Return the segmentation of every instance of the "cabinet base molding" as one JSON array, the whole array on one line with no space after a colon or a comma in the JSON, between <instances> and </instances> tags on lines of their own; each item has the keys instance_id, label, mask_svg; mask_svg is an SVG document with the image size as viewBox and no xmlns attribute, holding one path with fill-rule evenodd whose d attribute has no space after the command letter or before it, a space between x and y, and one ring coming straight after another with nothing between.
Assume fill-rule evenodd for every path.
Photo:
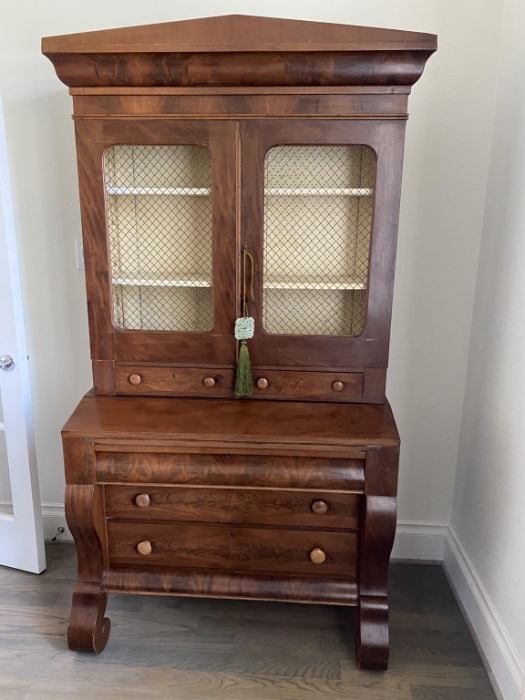
<instances>
[{"instance_id":1,"label":"cabinet base molding","mask_svg":"<svg viewBox=\"0 0 525 700\"><path fill-rule=\"evenodd\" d=\"M300 578L284 576L233 574L221 574L214 571L159 571L128 569L114 569L107 572L103 581L104 588L107 592L141 594L172 595L190 597L228 598L241 600L263 600L267 601L356 606L358 602L358 588L355 580L337 579L328 581L316 578Z\"/></svg>"}]
</instances>

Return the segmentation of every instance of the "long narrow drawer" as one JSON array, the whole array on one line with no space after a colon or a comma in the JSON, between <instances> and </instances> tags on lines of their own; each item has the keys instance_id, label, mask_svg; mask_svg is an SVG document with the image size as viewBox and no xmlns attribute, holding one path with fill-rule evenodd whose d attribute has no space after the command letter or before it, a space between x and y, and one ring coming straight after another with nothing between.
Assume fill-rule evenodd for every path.
<instances>
[{"instance_id":1,"label":"long narrow drawer","mask_svg":"<svg viewBox=\"0 0 525 700\"><path fill-rule=\"evenodd\" d=\"M234 489L230 488L214 489L208 488L105 485L106 517L111 518L225 523L296 526L358 530L360 498L357 494L350 494L262 489Z\"/></svg>"},{"instance_id":2,"label":"long narrow drawer","mask_svg":"<svg viewBox=\"0 0 525 700\"><path fill-rule=\"evenodd\" d=\"M174 396L223 397L229 397L233 396L234 376L234 369L202 368L190 368L116 365L114 370L115 392L120 394L155 395L160 394Z\"/></svg>"},{"instance_id":3,"label":"long narrow drawer","mask_svg":"<svg viewBox=\"0 0 525 700\"><path fill-rule=\"evenodd\" d=\"M143 365L115 365L114 372L115 390L117 394L154 395L206 397L232 397L234 385L234 370L225 368L198 368ZM363 372L331 372L261 369L255 367L253 371L254 387L252 398L325 401L360 401L363 393Z\"/></svg>"},{"instance_id":4,"label":"long narrow drawer","mask_svg":"<svg viewBox=\"0 0 525 700\"><path fill-rule=\"evenodd\" d=\"M363 388L363 374L358 372L326 372L283 370L270 370L254 368L254 398L272 399L286 399L328 401L357 401L362 398Z\"/></svg>"},{"instance_id":5,"label":"long narrow drawer","mask_svg":"<svg viewBox=\"0 0 525 700\"><path fill-rule=\"evenodd\" d=\"M278 457L262 455L176 453L135 451L124 452L104 451L102 447L97 453L96 475L99 483L116 482L128 484L147 483L213 486L241 486L277 488L362 491L364 486L364 460L358 459L294 457Z\"/></svg>"},{"instance_id":6,"label":"long narrow drawer","mask_svg":"<svg viewBox=\"0 0 525 700\"><path fill-rule=\"evenodd\" d=\"M110 564L121 566L127 565L201 568L245 572L333 574L355 575L356 567L357 535L353 533L238 527L175 523L171 524L118 522L109 520L107 526L108 532Z\"/></svg>"}]
</instances>

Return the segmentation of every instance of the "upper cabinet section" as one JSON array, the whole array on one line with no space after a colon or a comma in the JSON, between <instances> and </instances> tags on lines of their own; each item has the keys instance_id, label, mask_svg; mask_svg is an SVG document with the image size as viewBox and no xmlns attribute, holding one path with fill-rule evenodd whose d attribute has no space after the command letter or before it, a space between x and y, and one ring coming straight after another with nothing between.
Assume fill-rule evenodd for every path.
<instances>
[{"instance_id":1,"label":"upper cabinet section","mask_svg":"<svg viewBox=\"0 0 525 700\"><path fill-rule=\"evenodd\" d=\"M178 87L293 86L323 87L334 86L410 86L420 77L427 59L437 49L437 37L431 34L376 28L240 15L230 15L43 38L42 51L52 62L60 79L69 87L152 87Z\"/></svg>"},{"instance_id":2,"label":"upper cabinet section","mask_svg":"<svg viewBox=\"0 0 525 700\"><path fill-rule=\"evenodd\" d=\"M377 28L233 15L43 38L42 49L73 96L94 385L96 392L231 397L239 347L233 330L240 314L254 319L253 334L248 341L256 398L380 402L384 401L404 139L409 93L438 44L435 35ZM243 250L251 265L241 265Z\"/></svg>"}]
</instances>

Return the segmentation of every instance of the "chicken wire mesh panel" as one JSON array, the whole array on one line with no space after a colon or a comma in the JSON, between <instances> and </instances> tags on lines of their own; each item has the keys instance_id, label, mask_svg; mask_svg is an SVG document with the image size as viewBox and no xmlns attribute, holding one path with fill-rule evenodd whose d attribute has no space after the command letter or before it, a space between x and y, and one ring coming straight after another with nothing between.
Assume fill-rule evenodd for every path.
<instances>
[{"instance_id":1,"label":"chicken wire mesh panel","mask_svg":"<svg viewBox=\"0 0 525 700\"><path fill-rule=\"evenodd\" d=\"M114 146L105 153L106 210L110 249L113 292L113 320L116 327L127 330L171 330L204 331L213 327L212 272L212 187L210 155L206 148L198 146Z\"/></svg>"},{"instance_id":2,"label":"chicken wire mesh panel","mask_svg":"<svg viewBox=\"0 0 525 700\"><path fill-rule=\"evenodd\" d=\"M267 332L278 334L355 336L365 330L370 244L373 217L376 158L374 151L367 146L277 146L267 152L265 163L264 249L263 276L263 324Z\"/></svg>"},{"instance_id":3,"label":"chicken wire mesh panel","mask_svg":"<svg viewBox=\"0 0 525 700\"><path fill-rule=\"evenodd\" d=\"M213 323L211 289L201 288L170 287L160 288L141 286L135 286L115 285L113 291L114 318L118 320L120 327L129 330L204 330L211 328Z\"/></svg>"}]
</instances>

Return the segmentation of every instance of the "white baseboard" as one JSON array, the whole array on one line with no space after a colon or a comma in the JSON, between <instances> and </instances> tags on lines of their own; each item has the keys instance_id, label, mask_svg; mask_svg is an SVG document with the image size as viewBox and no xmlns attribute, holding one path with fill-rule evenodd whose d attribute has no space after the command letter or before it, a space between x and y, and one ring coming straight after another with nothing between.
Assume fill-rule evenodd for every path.
<instances>
[{"instance_id":1,"label":"white baseboard","mask_svg":"<svg viewBox=\"0 0 525 700\"><path fill-rule=\"evenodd\" d=\"M46 543L56 537L56 541L72 541L72 537L67 525L65 517L64 505L53 503L42 503L42 516L44 536ZM60 531L63 527L63 532Z\"/></svg>"},{"instance_id":2,"label":"white baseboard","mask_svg":"<svg viewBox=\"0 0 525 700\"><path fill-rule=\"evenodd\" d=\"M443 557L444 545L448 531L448 526L444 524L412 521L398 521L396 536L392 553L392 558L401 560L420 561L427 563L442 563Z\"/></svg>"},{"instance_id":3,"label":"white baseboard","mask_svg":"<svg viewBox=\"0 0 525 700\"><path fill-rule=\"evenodd\" d=\"M68 540L72 541L72 537L66 522L64 505L59 503L42 503L41 510L44 538L46 542L51 542L56 536L56 540ZM13 510L12 503L7 501L0 501L0 517L4 514L12 514Z\"/></svg>"},{"instance_id":4,"label":"white baseboard","mask_svg":"<svg viewBox=\"0 0 525 700\"><path fill-rule=\"evenodd\" d=\"M475 639L496 692L502 700L525 700L525 672L507 631L479 576L453 528L449 527L444 546L443 566L454 593Z\"/></svg>"}]
</instances>

